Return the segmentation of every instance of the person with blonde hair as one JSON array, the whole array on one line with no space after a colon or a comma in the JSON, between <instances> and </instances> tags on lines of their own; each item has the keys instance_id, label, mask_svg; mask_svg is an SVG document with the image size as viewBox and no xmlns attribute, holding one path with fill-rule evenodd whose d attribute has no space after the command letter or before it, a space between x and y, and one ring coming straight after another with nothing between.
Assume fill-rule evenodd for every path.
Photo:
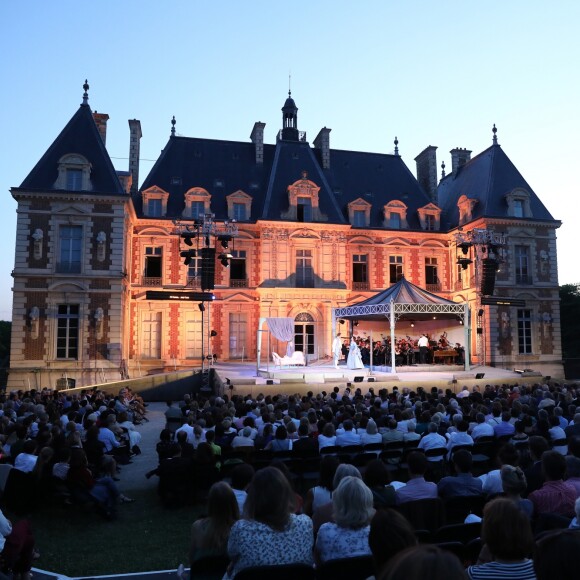
<instances>
[{"instance_id":1,"label":"person with blonde hair","mask_svg":"<svg viewBox=\"0 0 580 580\"><path fill-rule=\"evenodd\" d=\"M317 563L323 563L331 560L352 557L371 555L368 539L370 530L370 522L375 513L373 506L373 494L363 481L357 477L347 476L341 480L332 497L334 521L323 524L319 530L315 547L315 558Z\"/></svg>"}]
</instances>

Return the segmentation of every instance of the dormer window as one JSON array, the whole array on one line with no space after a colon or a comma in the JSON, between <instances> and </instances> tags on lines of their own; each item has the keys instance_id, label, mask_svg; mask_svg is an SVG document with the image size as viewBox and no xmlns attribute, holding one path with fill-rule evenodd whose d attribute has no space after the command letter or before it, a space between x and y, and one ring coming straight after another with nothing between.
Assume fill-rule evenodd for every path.
<instances>
[{"instance_id":1,"label":"dormer window","mask_svg":"<svg viewBox=\"0 0 580 580\"><path fill-rule=\"evenodd\" d=\"M316 222L327 221L327 216L320 211L319 204L319 194L320 188L313 182L307 178L307 172L303 170L302 178L288 187L288 195L289 207L286 212L282 212L281 217L283 219L294 221L309 222L315 221Z\"/></svg>"},{"instance_id":2,"label":"dormer window","mask_svg":"<svg viewBox=\"0 0 580 580\"><path fill-rule=\"evenodd\" d=\"M407 214L407 206L402 202L398 200L393 200L384 206L384 221L383 223L384 227L391 229L408 229Z\"/></svg>"},{"instance_id":3,"label":"dormer window","mask_svg":"<svg viewBox=\"0 0 580 580\"><path fill-rule=\"evenodd\" d=\"M457 203L458 208L459 212L459 224L461 225L467 223L473 219L473 210L475 206L478 202L476 199L470 199L465 195L461 195Z\"/></svg>"},{"instance_id":4,"label":"dormer window","mask_svg":"<svg viewBox=\"0 0 580 580\"><path fill-rule=\"evenodd\" d=\"M211 196L208 191L200 187L196 187L189 190L185 193L185 207L183 211L183 217L194 219L202 218L205 215L211 213Z\"/></svg>"},{"instance_id":5,"label":"dormer window","mask_svg":"<svg viewBox=\"0 0 580 580\"><path fill-rule=\"evenodd\" d=\"M516 189L506 195L506 201L508 205L508 215L517 218L530 218L532 215L530 204L530 195L528 191L521 189Z\"/></svg>"},{"instance_id":6,"label":"dormer window","mask_svg":"<svg viewBox=\"0 0 580 580\"><path fill-rule=\"evenodd\" d=\"M146 217L153 218L158 218L166 216L167 212L167 204L169 193L155 186L154 186L142 192L143 202L143 211Z\"/></svg>"},{"instance_id":7,"label":"dormer window","mask_svg":"<svg viewBox=\"0 0 580 580\"><path fill-rule=\"evenodd\" d=\"M54 189L59 189L73 191L88 191L92 190L90 179L91 165L85 157L77 154L69 154L62 157L58 163L58 177L54 185Z\"/></svg>"},{"instance_id":8,"label":"dormer window","mask_svg":"<svg viewBox=\"0 0 580 580\"><path fill-rule=\"evenodd\" d=\"M228 218L238 221L246 221L250 219L251 211L252 197L241 190L239 190L226 197L228 210Z\"/></svg>"},{"instance_id":9,"label":"dormer window","mask_svg":"<svg viewBox=\"0 0 580 580\"><path fill-rule=\"evenodd\" d=\"M370 218L371 204L367 201L361 198L358 198L348 204L348 215L350 224L355 227L369 227L370 223Z\"/></svg>"},{"instance_id":10,"label":"dormer window","mask_svg":"<svg viewBox=\"0 0 580 580\"><path fill-rule=\"evenodd\" d=\"M418 214L421 226L422 229L426 231L438 231L440 228L440 219L441 211L435 204L431 203L418 209Z\"/></svg>"}]
</instances>

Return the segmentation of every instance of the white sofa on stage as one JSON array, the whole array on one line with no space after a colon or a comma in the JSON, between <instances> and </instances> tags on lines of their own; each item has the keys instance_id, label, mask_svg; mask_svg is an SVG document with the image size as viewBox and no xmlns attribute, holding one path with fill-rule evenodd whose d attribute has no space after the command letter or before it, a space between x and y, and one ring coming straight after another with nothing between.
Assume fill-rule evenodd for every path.
<instances>
[{"instance_id":1,"label":"white sofa on stage","mask_svg":"<svg viewBox=\"0 0 580 580\"><path fill-rule=\"evenodd\" d=\"M280 357L277 353L273 352L272 355L275 366L281 367L284 366L305 366L305 360L304 355L302 351L295 351L290 357L288 356Z\"/></svg>"}]
</instances>

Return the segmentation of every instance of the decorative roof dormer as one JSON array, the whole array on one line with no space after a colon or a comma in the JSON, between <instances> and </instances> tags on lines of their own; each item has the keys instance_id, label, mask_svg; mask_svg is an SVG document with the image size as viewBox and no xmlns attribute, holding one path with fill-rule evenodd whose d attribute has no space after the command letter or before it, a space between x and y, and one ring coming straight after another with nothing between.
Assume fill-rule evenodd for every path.
<instances>
[{"instance_id":1,"label":"decorative roof dormer","mask_svg":"<svg viewBox=\"0 0 580 580\"><path fill-rule=\"evenodd\" d=\"M521 218L529 218L533 217L530 204L530 193L524 189L518 188L508 193L505 197L508 207L508 215L512 217Z\"/></svg>"},{"instance_id":2,"label":"decorative roof dormer","mask_svg":"<svg viewBox=\"0 0 580 580\"><path fill-rule=\"evenodd\" d=\"M457 204L459 211L459 224L461 225L467 223L473 219L473 209L478 202L478 200L469 198L465 195L461 195L458 200Z\"/></svg>"},{"instance_id":3,"label":"decorative roof dormer","mask_svg":"<svg viewBox=\"0 0 580 580\"><path fill-rule=\"evenodd\" d=\"M297 115L298 109L294 101L291 97L291 90L288 91L288 96L282 109L283 115L283 119L282 140L299 141L299 134L297 124Z\"/></svg>"},{"instance_id":4,"label":"decorative roof dormer","mask_svg":"<svg viewBox=\"0 0 580 580\"><path fill-rule=\"evenodd\" d=\"M396 229L408 229L407 212L407 205L398 200L393 200L384 206L384 220L383 224L385 228Z\"/></svg>"},{"instance_id":5,"label":"decorative roof dormer","mask_svg":"<svg viewBox=\"0 0 580 580\"><path fill-rule=\"evenodd\" d=\"M58 164L58 177L54 185L54 189L73 191L92 191L92 186L90 178L91 170L91 165L85 157L79 154L71 153L60 158Z\"/></svg>"},{"instance_id":6,"label":"decorative roof dormer","mask_svg":"<svg viewBox=\"0 0 580 580\"><path fill-rule=\"evenodd\" d=\"M420 223L422 229L428 231L440 231L440 223L441 209L433 203L430 203L425 206L417 210L418 212Z\"/></svg>"},{"instance_id":7,"label":"decorative roof dormer","mask_svg":"<svg viewBox=\"0 0 580 580\"><path fill-rule=\"evenodd\" d=\"M163 217L167 215L167 202L170 194L157 186L154 186L147 189L142 192L143 204L143 212L146 217L155 218Z\"/></svg>"},{"instance_id":8,"label":"decorative roof dormer","mask_svg":"<svg viewBox=\"0 0 580 580\"><path fill-rule=\"evenodd\" d=\"M252 197L241 190L238 190L227 196L226 196L228 212L228 218L232 220L241 221L247 221L251 219L251 213Z\"/></svg>"},{"instance_id":9,"label":"decorative roof dormer","mask_svg":"<svg viewBox=\"0 0 580 580\"><path fill-rule=\"evenodd\" d=\"M185 208L183 212L183 217L194 219L202 218L206 214L211 213L211 196L208 191L200 187L193 187L185 193Z\"/></svg>"},{"instance_id":10,"label":"decorative roof dormer","mask_svg":"<svg viewBox=\"0 0 580 580\"><path fill-rule=\"evenodd\" d=\"M361 198L358 198L348 204L348 218L351 225L355 227L369 227L370 223L370 214L372 206L369 202Z\"/></svg>"},{"instance_id":11,"label":"decorative roof dormer","mask_svg":"<svg viewBox=\"0 0 580 580\"><path fill-rule=\"evenodd\" d=\"M283 212L281 216L285 220L304 222L314 222L327 221L328 217L320 211L319 204L319 194L320 188L313 182L309 180L307 172L303 170L302 178L295 182L287 188L289 200L289 208L287 212Z\"/></svg>"}]
</instances>

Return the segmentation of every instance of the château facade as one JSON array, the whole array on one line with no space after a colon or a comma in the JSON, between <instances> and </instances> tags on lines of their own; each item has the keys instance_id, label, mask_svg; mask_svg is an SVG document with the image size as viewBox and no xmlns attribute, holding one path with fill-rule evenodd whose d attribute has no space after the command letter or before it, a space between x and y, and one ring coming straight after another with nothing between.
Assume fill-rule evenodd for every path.
<instances>
[{"instance_id":1,"label":"ch\u00e2teau facade","mask_svg":"<svg viewBox=\"0 0 580 580\"><path fill-rule=\"evenodd\" d=\"M397 139L393 154L335 150L330 147L330 129L323 127L311 145L298 127L298 109L290 94L282 109L282 126L273 145L264 142L265 123L255 123L248 141L237 142L176 136L174 118L170 136L150 173L139 188L140 121L130 120L130 171L116 171L106 150L107 115L90 111L87 84L81 106L24 181L10 191L18 204L9 387L59 386L65 378L82 385L173 369L200 368L202 357L215 354L219 360L256 360L259 320L265 317L292 317L295 321L295 346L310 362L329 356L333 333L333 309L357 303L405 277L412 282L449 300L470 303L472 362L510 368L531 368L557 377L562 375L556 241L556 230L562 223L554 219L500 147L494 128L491 146L472 158L468 149L451 150L451 172L439 176L435 146L429 146L416 157L417 179L399 156ZM204 271L214 280L213 302L151 300L147 291L201 292ZM517 299L516 305L482 303L482 283L493 298ZM420 331L435 334L452 330L435 321L422 324ZM489 251L497 253L499 271L485 271ZM490 243L474 243L462 251L461 241L476 239L489 232ZM201 247L215 248L210 272ZM262 341L273 341L262 352L284 348L262 333ZM184 232L196 232L191 247L185 244ZM186 267L181 254L192 248ZM224 232L234 233L221 244Z\"/></svg>"}]
</instances>

